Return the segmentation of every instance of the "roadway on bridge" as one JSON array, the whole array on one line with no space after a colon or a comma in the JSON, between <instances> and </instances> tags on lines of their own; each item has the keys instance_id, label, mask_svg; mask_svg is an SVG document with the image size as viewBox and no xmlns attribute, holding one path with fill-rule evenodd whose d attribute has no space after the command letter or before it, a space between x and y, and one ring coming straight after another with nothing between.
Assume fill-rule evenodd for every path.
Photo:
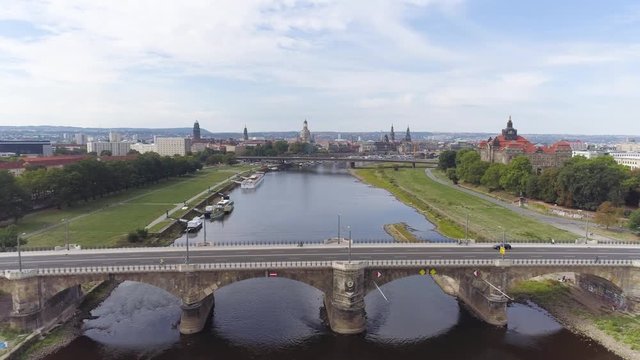
<instances>
[{"instance_id":1,"label":"roadway on bridge","mask_svg":"<svg viewBox=\"0 0 640 360\"><path fill-rule=\"evenodd\" d=\"M37 252L22 253L23 269L127 265L158 265L161 258L165 264L177 264L185 262L186 248L142 248L138 249ZM301 247L275 247L191 248L190 253L190 263L278 262L283 261L332 261L348 259L348 248L340 246L305 246ZM357 245L352 248L351 260L407 260L452 259L456 260L477 259L497 259L502 258L497 250L493 249L491 244L465 246L369 246ZM557 245L537 246L515 244L512 250L507 251L505 259L582 259L593 260L597 257L603 260L625 259L640 260L640 247L624 246L593 246ZM0 270L18 269L18 258L16 253L4 253L0 258Z\"/></svg>"}]
</instances>

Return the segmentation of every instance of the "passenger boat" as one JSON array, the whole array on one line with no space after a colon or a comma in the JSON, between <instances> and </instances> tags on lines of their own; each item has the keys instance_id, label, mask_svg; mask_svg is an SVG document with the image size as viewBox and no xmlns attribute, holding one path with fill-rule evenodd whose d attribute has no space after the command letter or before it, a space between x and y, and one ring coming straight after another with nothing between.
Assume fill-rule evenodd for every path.
<instances>
[{"instance_id":1,"label":"passenger boat","mask_svg":"<svg viewBox=\"0 0 640 360\"><path fill-rule=\"evenodd\" d=\"M223 199L218 202L215 206L214 212L216 210L220 211L221 210L225 213L229 213L233 210L234 206L234 201L230 200L228 196L224 196Z\"/></svg>"},{"instance_id":2,"label":"passenger boat","mask_svg":"<svg viewBox=\"0 0 640 360\"><path fill-rule=\"evenodd\" d=\"M196 231L200 229L203 225L203 220L198 216L197 216L192 219L193 220L188 221L187 226L187 232Z\"/></svg>"},{"instance_id":3,"label":"passenger boat","mask_svg":"<svg viewBox=\"0 0 640 360\"><path fill-rule=\"evenodd\" d=\"M258 172L246 178L241 182L241 188L244 189L253 189L260 185L264 178L264 173L260 172Z\"/></svg>"}]
</instances>

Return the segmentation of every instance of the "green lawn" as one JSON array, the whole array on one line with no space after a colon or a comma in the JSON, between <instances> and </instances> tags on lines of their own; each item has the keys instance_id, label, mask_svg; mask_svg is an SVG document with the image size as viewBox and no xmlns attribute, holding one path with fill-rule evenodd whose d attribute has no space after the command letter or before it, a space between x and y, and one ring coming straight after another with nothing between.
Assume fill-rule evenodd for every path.
<instances>
[{"instance_id":1,"label":"green lawn","mask_svg":"<svg viewBox=\"0 0 640 360\"><path fill-rule=\"evenodd\" d=\"M392 193L400 200L407 204L425 212L443 234L456 238L464 238L464 228L468 214L470 237L482 240L499 241L502 237L504 228L508 240L548 241L552 238L559 240L570 240L575 239L575 235L518 214L502 207L433 181L426 176L423 168L412 169L408 168L402 168L397 171L379 168L377 169L356 169L356 175L372 185L386 189Z\"/></svg>"},{"instance_id":2,"label":"green lawn","mask_svg":"<svg viewBox=\"0 0 640 360\"><path fill-rule=\"evenodd\" d=\"M211 186L226 179L236 173L248 170L249 166L218 167L201 170L196 175L164 181L142 189L136 189L106 198L79 204L73 207L60 210L54 209L45 210L28 216L21 220L18 227L19 232L31 232L49 226L56 225L55 227L40 234L27 235L28 247L48 247L65 244L66 228L61 219L85 215L84 217L71 221L69 225L69 242L86 246L113 246L122 241L128 232L144 227L170 209Z\"/></svg>"}]
</instances>

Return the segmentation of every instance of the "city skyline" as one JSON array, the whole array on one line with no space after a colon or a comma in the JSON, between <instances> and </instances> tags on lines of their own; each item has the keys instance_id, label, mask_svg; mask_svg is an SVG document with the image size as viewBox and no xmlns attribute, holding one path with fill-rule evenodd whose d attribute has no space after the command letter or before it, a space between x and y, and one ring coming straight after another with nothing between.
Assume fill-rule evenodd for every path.
<instances>
[{"instance_id":1,"label":"city skyline","mask_svg":"<svg viewBox=\"0 0 640 360\"><path fill-rule=\"evenodd\" d=\"M245 123L250 131L296 131L307 118L311 131L387 131L392 123L399 130L409 125L414 132L445 132L458 131L492 133L501 128L510 114L523 133L550 134L610 134L634 136L640 134L640 122L634 119L638 111L640 42L640 6L628 1L509 2L505 1L424 0L340 3L328 1L216 2L215 6L193 1L176 5L91 3L79 4L74 1L38 2L1 2L0 12L0 125L49 125L111 128L128 127L177 127L198 120L203 129L213 132L241 132Z\"/></svg>"}]
</instances>

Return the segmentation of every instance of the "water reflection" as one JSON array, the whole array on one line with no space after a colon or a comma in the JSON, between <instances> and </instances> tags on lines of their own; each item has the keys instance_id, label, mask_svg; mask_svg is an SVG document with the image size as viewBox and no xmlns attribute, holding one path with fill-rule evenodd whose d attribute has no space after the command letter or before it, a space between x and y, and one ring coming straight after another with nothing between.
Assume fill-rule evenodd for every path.
<instances>
[{"instance_id":1,"label":"water reflection","mask_svg":"<svg viewBox=\"0 0 640 360\"><path fill-rule=\"evenodd\" d=\"M83 327L85 336L98 342L112 347L136 350L151 349L156 349L169 346L177 341L180 335L177 326L181 315L180 300L163 290L147 284L126 281L120 284L104 302L91 312L92 318L85 321Z\"/></svg>"},{"instance_id":2,"label":"water reflection","mask_svg":"<svg viewBox=\"0 0 640 360\"><path fill-rule=\"evenodd\" d=\"M403 222L407 223L418 237L435 241L448 241L448 239L435 231L434 226L421 214L414 209L399 202L387 191L365 185L353 177L343 168L319 166L311 169L267 173L261 185L255 190L247 191L237 188L230 194L235 203L235 209L221 221L211 221L207 223L207 240L214 243L245 242L278 242L321 241L338 235L337 214L341 214L342 236L346 236L346 227L350 225L354 239L392 239L383 229L384 224ZM190 236L190 243L204 242L204 230ZM175 242L181 244L185 242L184 235Z\"/></svg>"}]
</instances>

